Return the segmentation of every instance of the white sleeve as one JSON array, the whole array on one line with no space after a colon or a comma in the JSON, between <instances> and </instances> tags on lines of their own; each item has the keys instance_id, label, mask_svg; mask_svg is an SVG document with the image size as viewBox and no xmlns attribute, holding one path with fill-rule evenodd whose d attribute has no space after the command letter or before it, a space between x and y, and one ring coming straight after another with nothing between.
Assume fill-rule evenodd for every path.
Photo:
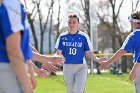
<instances>
[{"instance_id":1,"label":"white sleeve","mask_svg":"<svg viewBox=\"0 0 140 93\"><path fill-rule=\"evenodd\" d=\"M58 49L60 40L60 36L59 36L56 42L55 47L57 49Z\"/></svg>"},{"instance_id":2,"label":"white sleeve","mask_svg":"<svg viewBox=\"0 0 140 93\"><path fill-rule=\"evenodd\" d=\"M89 46L90 50L93 51L93 47L89 37L87 34L85 35Z\"/></svg>"},{"instance_id":3,"label":"white sleeve","mask_svg":"<svg viewBox=\"0 0 140 93\"><path fill-rule=\"evenodd\" d=\"M11 30L14 32L20 31L24 29L24 27L22 23L22 18L26 17L25 16L24 13L24 9L23 11L24 8L22 8L20 1L16 0L11 0L13 1L8 0L4 0L3 3L6 8L8 17L9 17L10 24L11 26Z\"/></svg>"}]
</instances>

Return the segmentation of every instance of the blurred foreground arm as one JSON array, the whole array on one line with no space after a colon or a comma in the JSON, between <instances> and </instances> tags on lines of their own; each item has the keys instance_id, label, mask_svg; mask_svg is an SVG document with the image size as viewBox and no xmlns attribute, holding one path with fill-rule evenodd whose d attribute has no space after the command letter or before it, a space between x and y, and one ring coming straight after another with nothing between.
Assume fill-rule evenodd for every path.
<instances>
[{"instance_id":1,"label":"blurred foreground arm","mask_svg":"<svg viewBox=\"0 0 140 93\"><path fill-rule=\"evenodd\" d=\"M7 51L10 62L12 67L14 71L17 76L18 79L24 90L24 93L33 93L33 91L31 85L30 80L27 74L28 74L26 68L25 70L25 65L23 55L22 53L20 44L21 38L20 32L17 32L13 34L8 37L7 37L6 41Z\"/></svg>"}]
</instances>

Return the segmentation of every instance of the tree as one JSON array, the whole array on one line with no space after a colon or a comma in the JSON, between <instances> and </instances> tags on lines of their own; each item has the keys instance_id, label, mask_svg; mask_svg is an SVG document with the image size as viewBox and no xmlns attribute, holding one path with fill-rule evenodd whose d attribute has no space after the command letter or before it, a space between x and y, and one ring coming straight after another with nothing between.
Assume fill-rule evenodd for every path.
<instances>
[{"instance_id":1,"label":"tree","mask_svg":"<svg viewBox=\"0 0 140 93\"><path fill-rule=\"evenodd\" d=\"M61 9L60 4L60 0L58 0L58 12L57 23L58 21L57 27L56 38L55 42L56 41L60 33L59 29L60 27L60 7Z\"/></svg>"},{"instance_id":2,"label":"tree","mask_svg":"<svg viewBox=\"0 0 140 93\"><path fill-rule=\"evenodd\" d=\"M97 14L101 22L101 24L103 24L107 27L110 32L109 35L111 37L112 43L111 41L112 45L111 44L113 51L114 54L116 52L118 48L117 47L118 45L119 48L121 44L122 46L123 40L123 30L122 32L119 26L119 22L118 19L119 21L119 16L120 10L123 4L124 0L121 0L120 4L119 2L119 6L116 10L116 4L117 4L116 0L109 0L105 2L100 1L99 8L102 12L102 13L97 11ZM122 69L124 70L122 71L126 72L127 69L126 68L127 67L126 64L122 64L124 65L121 67L126 67ZM117 66L116 62L115 64L114 64L116 68ZM116 42L119 42L119 46L118 44L117 46L118 43ZM127 62L125 61L124 61L125 63ZM111 12L112 14L109 13ZM106 12L105 10L106 8Z\"/></svg>"},{"instance_id":3,"label":"tree","mask_svg":"<svg viewBox=\"0 0 140 93\"><path fill-rule=\"evenodd\" d=\"M117 51L115 50L119 50L117 49L122 45L124 40L126 37L130 32L128 33L122 25L124 25L121 23L123 23L119 15L120 13L121 8L123 4L124 0L122 0L118 2L116 1L118 0L107 0L106 2L100 1L97 12L97 14L100 20L101 24L105 24L103 25L106 26L110 32L111 39L112 41L111 40L112 46L111 44L113 51L113 53ZM122 57L122 63L121 61L122 65L122 72L127 72L127 66L126 57ZM136 8L138 5L139 0L137 0L135 7L134 9L133 5L134 6L133 4L135 3L132 3L132 11L135 10L136 10ZM114 65L117 66L117 64ZM132 0L130 1L133 2Z\"/></svg>"},{"instance_id":4,"label":"tree","mask_svg":"<svg viewBox=\"0 0 140 93\"><path fill-rule=\"evenodd\" d=\"M50 10L51 12L54 2L55 1L51 1L49 4L46 0L46 6L49 8L46 8L47 13L46 16L46 18L44 15L42 11L41 6L43 2L40 1L42 0L35 0L33 1L33 0L31 1L33 8L31 11L31 13L27 13L27 16L31 29L34 41L35 48L38 50L39 50L40 53L43 54L44 38L44 35L47 29L47 26L49 22ZM28 7L26 2L28 1L24 0L25 4L25 7L28 8ZM39 68L41 65L41 64L37 62L36 63L36 64ZM37 36L38 34L36 33L40 33L40 39L37 38ZM38 22L35 21L38 20ZM51 40L50 38L49 40ZM39 48L40 45L40 49ZM39 43L40 41L40 44Z\"/></svg>"}]
</instances>

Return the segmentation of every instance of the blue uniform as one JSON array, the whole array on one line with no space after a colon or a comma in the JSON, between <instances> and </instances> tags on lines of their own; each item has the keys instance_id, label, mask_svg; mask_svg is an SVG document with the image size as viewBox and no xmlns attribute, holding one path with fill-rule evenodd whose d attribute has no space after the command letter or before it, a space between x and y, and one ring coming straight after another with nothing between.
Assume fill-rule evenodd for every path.
<instances>
[{"instance_id":1,"label":"blue uniform","mask_svg":"<svg viewBox=\"0 0 140 93\"><path fill-rule=\"evenodd\" d=\"M87 34L81 31L77 31L77 33L75 34L70 34L67 30L67 32L61 34L57 40L55 48L61 50L62 50L62 55L64 56L65 60L65 64L81 64L85 63L85 51L87 51L91 49L92 50L93 50L92 47L90 40Z\"/></svg>"},{"instance_id":2,"label":"blue uniform","mask_svg":"<svg viewBox=\"0 0 140 93\"><path fill-rule=\"evenodd\" d=\"M77 31L77 33L75 34L70 34L67 30L67 32L62 33L57 40L55 48L61 50L62 52L63 57L64 55L65 60L65 64L63 65L64 81L65 79L67 93L84 93L85 83L86 85L87 71L87 65L85 59L85 52L91 50L91 51L93 50L92 47L90 40L87 34L81 31ZM75 90L76 92L73 91Z\"/></svg>"},{"instance_id":3,"label":"blue uniform","mask_svg":"<svg viewBox=\"0 0 140 93\"><path fill-rule=\"evenodd\" d=\"M23 55L25 61L32 58L32 53L31 49L29 45L29 31L28 27L29 27L26 21L25 20L25 16L26 16L23 5L21 4L20 0L3 0L3 2L0 6L0 85L0 93L23 93L22 87L21 86L10 63L9 64L9 60L6 49L6 39L11 35L19 31L21 31L21 48ZM17 55L13 53L13 55L11 52L10 56L12 56L20 60L20 59ZM21 60L23 60L22 58Z\"/></svg>"},{"instance_id":4,"label":"blue uniform","mask_svg":"<svg viewBox=\"0 0 140 93\"><path fill-rule=\"evenodd\" d=\"M25 16L26 16L23 5L19 2L21 1L16 0L10 1L12 0L4 0L1 6L0 7L0 62L4 62L9 63L9 61L6 51L6 38L12 34L18 31L21 31L21 47L24 57L25 60L30 59L31 59L32 55L32 52L30 47L29 46L29 30L28 26L29 27L26 21L25 20ZM11 55L12 57L12 54Z\"/></svg>"},{"instance_id":5,"label":"blue uniform","mask_svg":"<svg viewBox=\"0 0 140 93\"><path fill-rule=\"evenodd\" d=\"M132 51L133 55L133 60L134 58L133 62L140 62L140 59L138 59L140 51L140 29L136 29L131 33L130 33L124 42L121 48L122 49L123 49L128 52Z\"/></svg>"}]
</instances>

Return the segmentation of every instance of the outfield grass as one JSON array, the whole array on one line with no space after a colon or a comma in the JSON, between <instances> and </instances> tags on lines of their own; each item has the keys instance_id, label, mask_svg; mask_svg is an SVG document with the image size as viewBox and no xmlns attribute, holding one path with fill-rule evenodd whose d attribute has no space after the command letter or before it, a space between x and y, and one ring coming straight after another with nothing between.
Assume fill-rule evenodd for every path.
<instances>
[{"instance_id":1,"label":"outfield grass","mask_svg":"<svg viewBox=\"0 0 140 93\"><path fill-rule=\"evenodd\" d=\"M108 73L103 73L105 74L98 75L96 74L92 76L90 75L88 75L85 91L85 93L134 93L133 83L132 82L128 80L128 74L124 74L120 76L116 75L112 75ZM35 93L66 93L66 91L64 83L63 76L52 76L46 79L38 78L37 77L38 85L37 83L37 88L35 89Z\"/></svg>"}]
</instances>

